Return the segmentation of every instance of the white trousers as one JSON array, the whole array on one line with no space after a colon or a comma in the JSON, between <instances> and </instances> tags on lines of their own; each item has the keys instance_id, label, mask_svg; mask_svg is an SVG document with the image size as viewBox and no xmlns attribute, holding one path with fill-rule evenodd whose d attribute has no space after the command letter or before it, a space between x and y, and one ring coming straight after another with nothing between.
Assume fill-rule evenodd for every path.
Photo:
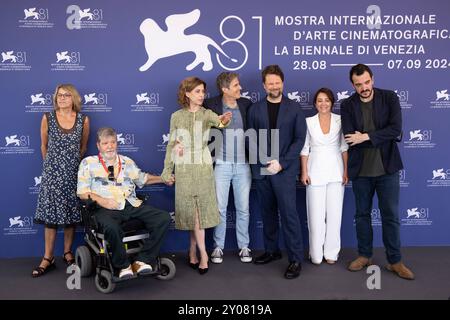
<instances>
[{"instance_id":1,"label":"white trousers","mask_svg":"<svg viewBox=\"0 0 450 320\"><path fill-rule=\"evenodd\" d=\"M309 233L309 252L312 262L319 265L325 257L326 260L337 260L341 246L340 239L340 233L342 213L344 193L345 189L341 182L334 182L326 185L318 186L314 186L308 185L306 189L306 196L307 214Z\"/></svg>"}]
</instances>

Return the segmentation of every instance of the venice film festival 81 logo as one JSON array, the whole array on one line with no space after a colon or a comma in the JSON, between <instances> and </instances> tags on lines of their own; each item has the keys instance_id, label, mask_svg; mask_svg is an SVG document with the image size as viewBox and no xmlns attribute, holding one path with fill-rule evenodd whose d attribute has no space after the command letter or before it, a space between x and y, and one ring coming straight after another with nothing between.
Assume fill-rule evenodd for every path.
<instances>
[{"instance_id":1,"label":"venice film festival 81 logo","mask_svg":"<svg viewBox=\"0 0 450 320\"><path fill-rule=\"evenodd\" d=\"M406 169L401 169L403 170L399 170L399 181L400 187L409 187L409 182L407 178L407 173Z\"/></svg>"},{"instance_id":2,"label":"venice film festival 81 logo","mask_svg":"<svg viewBox=\"0 0 450 320\"><path fill-rule=\"evenodd\" d=\"M27 64L27 51L20 51L9 48L5 50L0 50L2 58L0 64L0 71L31 71L31 66Z\"/></svg>"},{"instance_id":3,"label":"venice film festival 81 logo","mask_svg":"<svg viewBox=\"0 0 450 320\"><path fill-rule=\"evenodd\" d=\"M297 90L297 91L288 92L287 94L288 98L298 103L305 109L312 109L313 106L312 105L310 99L311 95L309 91L301 91Z\"/></svg>"},{"instance_id":4,"label":"venice film festival 81 logo","mask_svg":"<svg viewBox=\"0 0 450 320\"><path fill-rule=\"evenodd\" d=\"M53 28L55 23L49 22L50 17L48 8L39 8L33 7L31 8L24 8L23 13L22 19L18 20L19 26L21 28Z\"/></svg>"},{"instance_id":5,"label":"venice film festival 81 logo","mask_svg":"<svg viewBox=\"0 0 450 320\"><path fill-rule=\"evenodd\" d=\"M371 217L372 225L375 226L381 226L382 224L381 217L381 213L379 208L373 208L371 212Z\"/></svg>"},{"instance_id":6,"label":"venice film festival 81 logo","mask_svg":"<svg viewBox=\"0 0 450 320\"><path fill-rule=\"evenodd\" d=\"M35 93L30 95L28 100L29 104L25 105L25 112L49 112L53 111L54 107L53 106L53 94L44 92L37 92Z\"/></svg>"},{"instance_id":7,"label":"venice film festival 81 logo","mask_svg":"<svg viewBox=\"0 0 450 320\"><path fill-rule=\"evenodd\" d=\"M432 110L433 109L445 109L450 108L450 93L448 93L448 89L444 89L440 90L435 91L435 100L430 102Z\"/></svg>"},{"instance_id":8,"label":"venice film festival 81 logo","mask_svg":"<svg viewBox=\"0 0 450 320\"><path fill-rule=\"evenodd\" d=\"M128 153L134 153L139 152L139 147L135 145L135 135L134 133L130 133L118 132L117 135L117 140L118 152L121 153L125 152Z\"/></svg>"},{"instance_id":9,"label":"venice film festival 81 logo","mask_svg":"<svg viewBox=\"0 0 450 320\"><path fill-rule=\"evenodd\" d=\"M66 12L69 15L66 21L66 26L69 30L90 29L107 29L108 24L103 21L103 9L99 8L86 8L82 9L77 5L71 5L67 7Z\"/></svg>"},{"instance_id":10,"label":"venice film festival 81 logo","mask_svg":"<svg viewBox=\"0 0 450 320\"><path fill-rule=\"evenodd\" d=\"M372 226L380 226L382 225L381 214L380 209L375 207L373 207L370 213ZM355 227L356 223L355 219L353 219L353 220L353 224Z\"/></svg>"},{"instance_id":11,"label":"venice film festival 81 logo","mask_svg":"<svg viewBox=\"0 0 450 320\"><path fill-rule=\"evenodd\" d=\"M145 92L140 92L135 95L135 103L131 105L131 111L134 112L146 112L163 111L163 107L159 105L160 101L159 93L157 92L153 92L143 91Z\"/></svg>"},{"instance_id":12,"label":"venice film festival 81 logo","mask_svg":"<svg viewBox=\"0 0 450 320\"><path fill-rule=\"evenodd\" d=\"M410 103L409 102L409 90L403 89L397 89L393 91L398 95L400 106L403 109L410 109L414 106Z\"/></svg>"},{"instance_id":13,"label":"venice film festival 81 logo","mask_svg":"<svg viewBox=\"0 0 450 320\"><path fill-rule=\"evenodd\" d=\"M261 98L261 96L260 92L256 91L245 91L241 93L241 97L244 98L248 99L253 103L259 102Z\"/></svg>"},{"instance_id":14,"label":"venice film festival 81 logo","mask_svg":"<svg viewBox=\"0 0 450 320\"><path fill-rule=\"evenodd\" d=\"M32 216L20 216L22 215L14 216L7 218L6 225L3 229L3 233L5 236L24 235L31 235L37 233L37 229L32 228L34 225Z\"/></svg>"},{"instance_id":15,"label":"venice film festival 81 logo","mask_svg":"<svg viewBox=\"0 0 450 320\"><path fill-rule=\"evenodd\" d=\"M112 111L112 107L108 105L108 93L104 92L89 92L82 95L83 107L82 111L85 112L110 112Z\"/></svg>"},{"instance_id":16,"label":"venice film festival 81 logo","mask_svg":"<svg viewBox=\"0 0 450 320\"><path fill-rule=\"evenodd\" d=\"M30 186L29 184L28 190L30 195L35 195L39 193L40 187L42 180L42 176L35 176L32 183L30 180Z\"/></svg>"},{"instance_id":17,"label":"venice film festival 81 logo","mask_svg":"<svg viewBox=\"0 0 450 320\"><path fill-rule=\"evenodd\" d=\"M5 142L4 146L0 146L0 154L33 154L35 150L31 148L31 140L29 135L11 134L10 135L4 136Z\"/></svg>"},{"instance_id":18,"label":"venice film festival 81 logo","mask_svg":"<svg viewBox=\"0 0 450 320\"><path fill-rule=\"evenodd\" d=\"M401 219L401 225L412 225L416 226L421 225L423 226L432 224L432 220L430 218L430 212L429 208L424 208L414 207L412 208L408 208L404 213Z\"/></svg>"},{"instance_id":19,"label":"venice film festival 81 logo","mask_svg":"<svg viewBox=\"0 0 450 320\"><path fill-rule=\"evenodd\" d=\"M56 58L54 63L51 63L51 71L84 71L86 67L81 64L81 53L78 51L73 51L63 50L55 53Z\"/></svg>"},{"instance_id":20,"label":"venice film festival 81 logo","mask_svg":"<svg viewBox=\"0 0 450 320\"><path fill-rule=\"evenodd\" d=\"M432 172L432 176L431 178L427 180L427 187L450 187L450 169L446 169L442 167L442 168L433 169Z\"/></svg>"},{"instance_id":21,"label":"venice film festival 81 logo","mask_svg":"<svg viewBox=\"0 0 450 320\"><path fill-rule=\"evenodd\" d=\"M334 109L339 110L342 102L343 101L351 96L354 92L355 91L349 90L340 90L342 91L337 91L336 94L335 104L333 108Z\"/></svg>"},{"instance_id":22,"label":"venice film festival 81 logo","mask_svg":"<svg viewBox=\"0 0 450 320\"><path fill-rule=\"evenodd\" d=\"M229 229L235 229L236 227L236 211L234 210L227 210L226 217L226 228Z\"/></svg>"},{"instance_id":23,"label":"venice film festival 81 logo","mask_svg":"<svg viewBox=\"0 0 450 320\"><path fill-rule=\"evenodd\" d=\"M159 144L157 144L157 151L160 152L166 152L167 145L169 141L170 137L170 134L168 133L166 133L161 135L161 143Z\"/></svg>"},{"instance_id":24,"label":"venice film festival 81 logo","mask_svg":"<svg viewBox=\"0 0 450 320\"><path fill-rule=\"evenodd\" d=\"M240 69L246 64L248 57L248 50L245 44L240 40L245 32L245 23L239 16L228 16L223 19L220 24L220 33L225 40L219 44L211 38L202 34L186 34L185 30L198 22L201 13L199 9L195 9L190 12L181 14L175 14L168 16L165 20L166 28L162 28L153 19L149 18L142 21L139 29L144 37L145 49L147 56L147 61L138 69L142 72L146 71L154 65L158 60L170 57L187 52L192 52L196 55L194 61L186 66L186 70L189 71L202 64L202 71L209 71L213 69L213 62L211 57L210 46L217 50L216 57L217 62L223 69L231 71ZM229 23L238 23L241 31L239 35L230 37L223 26ZM225 59L226 64L220 59Z\"/></svg>"},{"instance_id":25,"label":"venice film festival 81 logo","mask_svg":"<svg viewBox=\"0 0 450 320\"><path fill-rule=\"evenodd\" d=\"M414 128L414 129L409 130L409 134L403 138L404 146L404 148L412 148L416 149L423 148L434 148L436 145L436 143L432 142L432 130L430 129L418 129Z\"/></svg>"}]
</instances>

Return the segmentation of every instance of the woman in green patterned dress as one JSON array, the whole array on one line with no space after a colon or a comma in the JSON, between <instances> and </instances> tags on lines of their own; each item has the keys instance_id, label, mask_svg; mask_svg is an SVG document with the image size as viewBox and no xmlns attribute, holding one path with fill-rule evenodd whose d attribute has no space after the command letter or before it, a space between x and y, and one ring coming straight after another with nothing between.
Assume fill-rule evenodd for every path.
<instances>
[{"instance_id":1,"label":"woman in green patterned dress","mask_svg":"<svg viewBox=\"0 0 450 320\"><path fill-rule=\"evenodd\" d=\"M178 102L182 108L172 114L170 122L170 138L167 146L163 172L161 176L164 182L169 185L173 184L176 176L175 199L175 225L178 230L190 230L189 265L204 275L208 270L208 256L205 246L205 229L217 226L220 218L217 204L211 154L208 148L209 131L211 127L222 127L227 126L231 118L231 111L219 116L211 110L206 109L202 106L205 95L206 83L197 77L188 77L181 82L178 92ZM197 255L197 247L200 254L200 260Z\"/></svg>"}]
</instances>

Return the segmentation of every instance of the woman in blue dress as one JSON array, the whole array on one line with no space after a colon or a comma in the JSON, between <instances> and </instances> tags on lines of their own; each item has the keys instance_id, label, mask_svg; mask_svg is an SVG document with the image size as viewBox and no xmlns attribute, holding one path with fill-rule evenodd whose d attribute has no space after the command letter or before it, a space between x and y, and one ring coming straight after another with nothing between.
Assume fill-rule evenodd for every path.
<instances>
[{"instance_id":1,"label":"woman in blue dress","mask_svg":"<svg viewBox=\"0 0 450 320\"><path fill-rule=\"evenodd\" d=\"M75 262L74 256L71 250L75 231L75 225L81 221L81 216L78 207L78 200L76 195L77 179L77 174L80 161L86 151L89 133L89 120L87 116L81 114L81 98L75 87L69 84L62 84L57 86L53 99L55 110L44 115L41 122L41 149L43 160L43 168L42 179L34 222L45 225L45 251L44 256L39 266L33 269L32 276L39 277L55 267L54 248L57 230L60 227L64 228L64 261L68 266Z\"/></svg>"}]
</instances>

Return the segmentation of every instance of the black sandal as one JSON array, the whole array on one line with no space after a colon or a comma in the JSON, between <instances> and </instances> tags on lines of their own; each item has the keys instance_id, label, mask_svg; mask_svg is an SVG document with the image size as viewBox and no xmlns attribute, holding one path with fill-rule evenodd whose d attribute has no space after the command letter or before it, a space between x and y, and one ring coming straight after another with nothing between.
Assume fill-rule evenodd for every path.
<instances>
[{"instance_id":1,"label":"black sandal","mask_svg":"<svg viewBox=\"0 0 450 320\"><path fill-rule=\"evenodd\" d=\"M73 258L73 256L74 256L71 250L68 250L70 251L64 253L63 258L63 259L67 266L69 266L75 264L75 260L74 258L70 259L66 259L66 255L71 254Z\"/></svg>"},{"instance_id":2,"label":"black sandal","mask_svg":"<svg viewBox=\"0 0 450 320\"><path fill-rule=\"evenodd\" d=\"M47 267L43 267L39 266L33 269L32 273L32 277L34 278L39 277L52 270L56 267L55 263L55 259L53 256L51 259L44 257L42 259L50 263L49 264Z\"/></svg>"}]
</instances>

